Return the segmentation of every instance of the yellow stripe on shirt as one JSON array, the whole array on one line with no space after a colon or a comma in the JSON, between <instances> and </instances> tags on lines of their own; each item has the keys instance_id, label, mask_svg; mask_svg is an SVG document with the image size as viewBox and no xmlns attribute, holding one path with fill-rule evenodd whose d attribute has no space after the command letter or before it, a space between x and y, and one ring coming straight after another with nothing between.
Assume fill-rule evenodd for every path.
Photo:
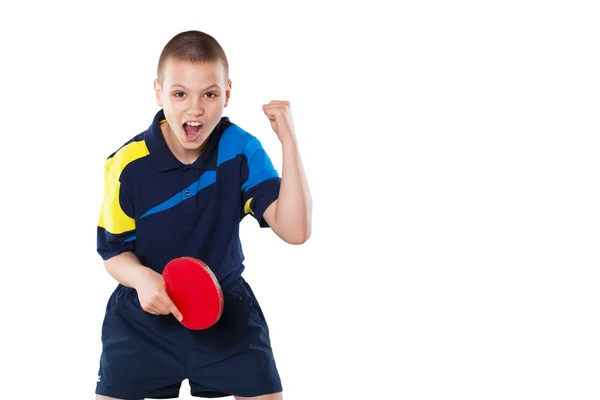
<instances>
[{"instance_id":1,"label":"yellow stripe on shirt","mask_svg":"<svg viewBox=\"0 0 600 400\"><path fill-rule=\"evenodd\" d=\"M148 155L149 151L144 141L134 141L124 146L120 149L111 157L106 161L105 176L105 185L104 196L98 226L113 234L119 234L130 231L135 230L135 221L123 211L119 200L121 183L120 176L125 167L132 162Z\"/></svg>"}]
</instances>

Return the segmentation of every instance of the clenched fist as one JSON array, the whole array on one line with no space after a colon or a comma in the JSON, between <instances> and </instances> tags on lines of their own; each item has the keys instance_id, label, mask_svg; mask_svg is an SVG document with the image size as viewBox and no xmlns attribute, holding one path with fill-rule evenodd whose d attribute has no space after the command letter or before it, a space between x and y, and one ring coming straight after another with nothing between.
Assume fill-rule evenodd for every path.
<instances>
[{"instance_id":1,"label":"clenched fist","mask_svg":"<svg viewBox=\"0 0 600 400\"><path fill-rule=\"evenodd\" d=\"M295 133L292 116L291 106L288 101L280 101L274 100L262 106L265 115L269 118L272 128L282 143L288 141L295 141Z\"/></svg>"}]
</instances>

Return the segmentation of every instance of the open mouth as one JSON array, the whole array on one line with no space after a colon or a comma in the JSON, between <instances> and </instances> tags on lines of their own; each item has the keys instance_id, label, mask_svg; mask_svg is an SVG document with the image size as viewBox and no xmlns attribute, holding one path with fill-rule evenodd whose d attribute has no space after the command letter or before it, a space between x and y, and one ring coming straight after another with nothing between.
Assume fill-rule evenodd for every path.
<instances>
[{"instance_id":1,"label":"open mouth","mask_svg":"<svg viewBox=\"0 0 600 400\"><path fill-rule=\"evenodd\" d=\"M193 121L189 121L185 123L184 122L183 127L185 139L189 141L193 141L199 137L201 132L203 128L203 124L201 122Z\"/></svg>"}]
</instances>

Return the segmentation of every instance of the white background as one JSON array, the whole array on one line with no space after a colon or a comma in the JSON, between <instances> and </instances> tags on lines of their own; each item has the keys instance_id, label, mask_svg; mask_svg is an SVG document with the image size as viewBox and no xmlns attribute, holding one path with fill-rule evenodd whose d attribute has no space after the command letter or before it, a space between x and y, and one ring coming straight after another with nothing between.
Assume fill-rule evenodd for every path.
<instances>
[{"instance_id":1,"label":"white background","mask_svg":"<svg viewBox=\"0 0 600 400\"><path fill-rule=\"evenodd\" d=\"M173 35L187 29L203 30L215 36L227 51L233 83L232 102L225 115L260 139L280 171L281 149L260 106L272 99L291 101L301 150L314 201L313 236L304 246L288 246L248 218L241 224L248 280L255 290L269 322L286 399L600 399L599 178L600 35L599 14L589 1L482 1L352 2L151 2L20 3L2 5L1 129L3 313L1 320L1 398L93 399L101 345L100 332L105 304L115 284L104 270L94 246L105 158L129 138L147 128L157 110L151 89L159 53ZM183 383L181 398L190 398L187 383Z\"/></svg>"}]
</instances>

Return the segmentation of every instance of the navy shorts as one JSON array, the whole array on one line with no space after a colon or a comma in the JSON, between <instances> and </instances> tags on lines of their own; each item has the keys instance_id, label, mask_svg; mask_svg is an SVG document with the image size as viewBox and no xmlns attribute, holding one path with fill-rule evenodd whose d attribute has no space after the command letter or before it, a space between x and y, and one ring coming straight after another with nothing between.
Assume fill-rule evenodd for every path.
<instances>
[{"instance_id":1,"label":"navy shorts","mask_svg":"<svg viewBox=\"0 0 600 400\"><path fill-rule=\"evenodd\" d=\"M134 400L146 398L178 398L181 382L188 378L192 396L213 398L233 395L245 397L251 397L283 391L270 343L268 327L261 309L248 283L241 277L224 291L224 309L220 320L210 328L198 331L189 330L179 323L173 315L153 315L141 309L136 290L119 285L109 299L102 328L102 350L96 394L127 400Z\"/></svg>"}]
</instances>

